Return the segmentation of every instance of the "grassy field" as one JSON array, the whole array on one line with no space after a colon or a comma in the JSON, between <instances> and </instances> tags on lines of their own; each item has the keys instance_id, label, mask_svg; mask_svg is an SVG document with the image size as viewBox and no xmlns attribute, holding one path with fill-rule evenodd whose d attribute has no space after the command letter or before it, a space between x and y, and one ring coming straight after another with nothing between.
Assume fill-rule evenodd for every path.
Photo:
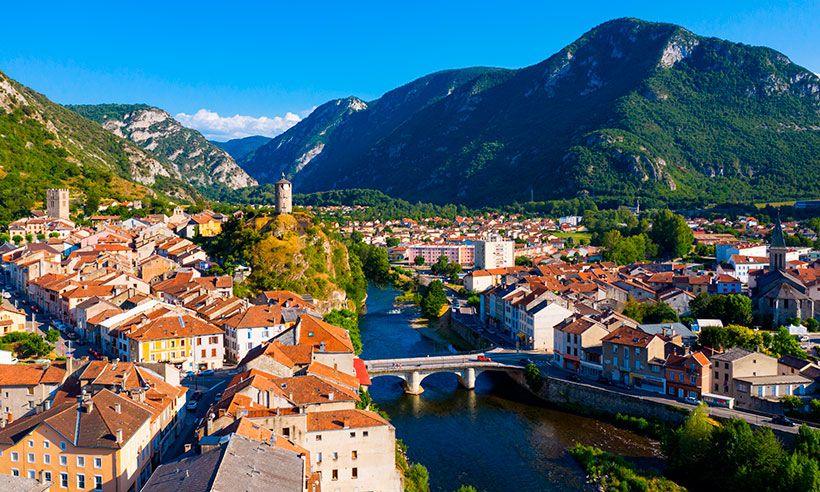
<instances>
[{"instance_id":1,"label":"grassy field","mask_svg":"<svg viewBox=\"0 0 820 492\"><path fill-rule=\"evenodd\" d=\"M592 236L591 233L583 232L573 232L553 231L549 231L547 234L555 236L561 238L567 238L572 237L576 242L581 239L590 240Z\"/></svg>"},{"instance_id":2,"label":"grassy field","mask_svg":"<svg viewBox=\"0 0 820 492\"><path fill-rule=\"evenodd\" d=\"M773 202L755 203L755 208L762 209L768 206L776 207L787 206L792 206L797 202L793 201L783 201L779 202Z\"/></svg>"}]
</instances>

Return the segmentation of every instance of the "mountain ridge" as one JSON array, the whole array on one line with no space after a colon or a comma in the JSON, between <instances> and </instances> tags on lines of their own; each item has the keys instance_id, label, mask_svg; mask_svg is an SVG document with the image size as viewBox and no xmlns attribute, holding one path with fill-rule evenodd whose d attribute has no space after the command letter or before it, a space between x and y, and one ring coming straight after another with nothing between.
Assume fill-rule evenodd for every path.
<instances>
[{"instance_id":1,"label":"mountain ridge","mask_svg":"<svg viewBox=\"0 0 820 492\"><path fill-rule=\"evenodd\" d=\"M771 48L750 46L697 35L680 26L626 18L613 20L595 27L544 61L518 69L473 68L436 72L388 92L359 111L345 115L331 127L309 127L306 119L261 147L241 164L264 184L285 171L301 193L346 188L372 188L409 201L457 202L472 205L493 205L519 201L553 199L581 196L610 197L626 202L645 195L679 202L808 196L820 194L820 183L807 181L802 176L820 174L820 78ZM305 144L317 139L321 131L322 148ZM314 149L306 165L298 165ZM291 150L280 150L286 140Z\"/></svg>"},{"instance_id":2,"label":"mountain ridge","mask_svg":"<svg viewBox=\"0 0 820 492\"><path fill-rule=\"evenodd\" d=\"M144 104L95 104L91 105L66 105L67 108L102 125L106 129L119 136L127 139L172 165L191 184L201 189L224 186L231 189L241 188L257 184L234 160L226 151L213 144L197 131L182 125L167 112L159 108Z\"/></svg>"}]
</instances>

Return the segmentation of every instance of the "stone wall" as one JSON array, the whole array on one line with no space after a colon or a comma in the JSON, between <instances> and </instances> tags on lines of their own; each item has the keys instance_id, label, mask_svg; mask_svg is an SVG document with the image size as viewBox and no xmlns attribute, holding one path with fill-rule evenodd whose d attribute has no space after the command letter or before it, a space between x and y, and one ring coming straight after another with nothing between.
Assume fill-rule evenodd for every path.
<instances>
[{"instance_id":1,"label":"stone wall","mask_svg":"<svg viewBox=\"0 0 820 492\"><path fill-rule=\"evenodd\" d=\"M688 414L680 408L644 398L636 395L629 395L581 383L550 378L545 378L544 385L538 393L539 397L555 405L587 410L593 413L600 413L613 414L620 413L647 418L656 419L675 424L682 422Z\"/></svg>"}]
</instances>

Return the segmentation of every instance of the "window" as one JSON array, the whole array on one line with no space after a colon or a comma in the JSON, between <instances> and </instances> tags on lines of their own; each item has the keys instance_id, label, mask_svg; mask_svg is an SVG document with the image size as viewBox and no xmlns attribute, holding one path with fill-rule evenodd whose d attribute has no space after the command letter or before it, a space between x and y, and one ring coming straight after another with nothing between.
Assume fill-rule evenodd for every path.
<instances>
[{"instance_id":1,"label":"window","mask_svg":"<svg viewBox=\"0 0 820 492\"><path fill-rule=\"evenodd\" d=\"M247 332L248 338L249 339L253 338L252 337L252 334L250 330Z\"/></svg>"},{"instance_id":2,"label":"window","mask_svg":"<svg viewBox=\"0 0 820 492\"><path fill-rule=\"evenodd\" d=\"M76 460L77 466L78 467L84 467L85 465L85 460L84 456L77 456Z\"/></svg>"},{"instance_id":3,"label":"window","mask_svg":"<svg viewBox=\"0 0 820 492\"><path fill-rule=\"evenodd\" d=\"M369 435L369 431L363 431L362 435L364 436L362 437L368 437Z\"/></svg>"},{"instance_id":4,"label":"window","mask_svg":"<svg viewBox=\"0 0 820 492\"><path fill-rule=\"evenodd\" d=\"M30 396L34 395L34 387L28 387L27 390L27 394Z\"/></svg>"},{"instance_id":5,"label":"window","mask_svg":"<svg viewBox=\"0 0 820 492\"><path fill-rule=\"evenodd\" d=\"M211 355L212 357L216 357L217 353L217 350L214 348L212 348L211 351Z\"/></svg>"},{"instance_id":6,"label":"window","mask_svg":"<svg viewBox=\"0 0 820 492\"><path fill-rule=\"evenodd\" d=\"M86 488L85 487L85 475L83 474L77 474L77 488L81 490Z\"/></svg>"},{"instance_id":7,"label":"window","mask_svg":"<svg viewBox=\"0 0 820 492\"><path fill-rule=\"evenodd\" d=\"M28 473L28 478L33 480L36 479L36 471L34 470L29 470Z\"/></svg>"},{"instance_id":8,"label":"window","mask_svg":"<svg viewBox=\"0 0 820 492\"><path fill-rule=\"evenodd\" d=\"M15 468L11 470L12 474L12 476L19 477L20 475L19 469L18 469Z\"/></svg>"},{"instance_id":9,"label":"window","mask_svg":"<svg viewBox=\"0 0 820 492\"><path fill-rule=\"evenodd\" d=\"M69 478L67 473L60 473L60 487L63 488L68 488L68 482Z\"/></svg>"},{"instance_id":10,"label":"window","mask_svg":"<svg viewBox=\"0 0 820 492\"><path fill-rule=\"evenodd\" d=\"M356 432L350 432L350 438L355 438L356 436Z\"/></svg>"},{"instance_id":11,"label":"window","mask_svg":"<svg viewBox=\"0 0 820 492\"><path fill-rule=\"evenodd\" d=\"M320 441L322 440L322 436L321 434L317 434L315 439L316 441Z\"/></svg>"},{"instance_id":12,"label":"window","mask_svg":"<svg viewBox=\"0 0 820 492\"><path fill-rule=\"evenodd\" d=\"M201 351L201 357L204 358L206 357L206 351L207 350L203 349Z\"/></svg>"},{"instance_id":13,"label":"window","mask_svg":"<svg viewBox=\"0 0 820 492\"><path fill-rule=\"evenodd\" d=\"M65 466L67 466L67 456L60 455L62 456L59 457L60 465Z\"/></svg>"},{"instance_id":14,"label":"window","mask_svg":"<svg viewBox=\"0 0 820 492\"><path fill-rule=\"evenodd\" d=\"M28 447L33 448L34 446L34 442L33 440L29 440L28 443Z\"/></svg>"},{"instance_id":15,"label":"window","mask_svg":"<svg viewBox=\"0 0 820 492\"><path fill-rule=\"evenodd\" d=\"M332 457L334 461L338 460L338 452L333 452L332 455Z\"/></svg>"},{"instance_id":16,"label":"window","mask_svg":"<svg viewBox=\"0 0 820 492\"><path fill-rule=\"evenodd\" d=\"M761 386L758 387L758 395L759 397L763 397L764 395L764 389L765 387L761 385Z\"/></svg>"},{"instance_id":17,"label":"window","mask_svg":"<svg viewBox=\"0 0 820 492\"><path fill-rule=\"evenodd\" d=\"M19 461L19 456L17 452L12 452L11 455L11 460L12 462L16 462Z\"/></svg>"},{"instance_id":18,"label":"window","mask_svg":"<svg viewBox=\"0 0 820 492\"><path fill-rule=\"evenodd\" d=\"M67 446L65 441L61 441L59 446L61 450L66 450L66 446Z\"/></svg>"},{"instance_id":19,"label":"window","mask_svg":"<svg viewBox=\"0 0 820 492\"><path fill-rule=\"evenodd\" d=\"M317 455L317 463L321 463L322 461L322 454L320 451Z\"/></svg>"},{"instance_id":20,"label":"window","mask_svg":"<svg viewBox=\"0 0 820 492\"><path fill-rule=\"evenodd\" d=\"M356 460L358 458L358 454L357 450L352 450L351 454L351 458L352 460Z\"/></svg>"},{"instance_id":21,"label":"window","mask_svg":"<svg viewBox=\"0 0 820 492\"><path fill-rule=\"evenodd\" d=\"M43 460L44 464L50 464L51 462L50 458L50 454L44 454L43 456Z\"/></svg>"},{"instance_id":22,"label":"window","mask_svg":"<svg viewBox=\"0 0 820 492\"><path fill-rule=\"evenodd\" d=\"M639 355L640 355L640 348L637 347L636 346L634 351L636 356Z\"/></svg>"},{"instance_id":23,"label":"window","mask_svg":"<svg viewBox=\"0 0 820 492\"><path fill-rule=\"evenodd\" d=\"M35 457L34 453L28 453L27 456L27 462L30 463L34 463L35 461Z\"/></svg>"},{"instance_id":24,"label":"window","mask_svg":"<svg viewBox=\"0 0 820 492\"><path fill-rule=\"evenodd\" d=\"M95 483L95 487L93 488L96 490L102 490L103 486L102 476L100 475L95 475L94 479Z\"/></svg>"},{"instance_id":25,"label":"window","mask_svg":"<svg viewBox=\"0 0 820 492\"><path fill-rule=\"evenodd\" d=\"M44 477L45 481L51 482L52 478L52 473L49 471L44 471Z\"/></svg>"},{"instance_id":26,"label":"window","mask_svg":"<svg viewBox=\"0 0 820 492\"><path fill-rule=\"evenodd\" d=\"M355 467L351 469L353 470L352 471L351 475L352 479L357 479L358 477L358 471L356 467Z\"/></svg>"},{"instance_id":27,"label":"window","mask_svg":"<svg viewBox=\"0 0 820 492\"><path fill-rule=\"evenodd\" d=\"M101 457L95 457L93 461L94 463L94 468L100 469L101 467L102 469L102 461Z\"/></svg>"},{"instance_id":28,"label":"window","mask_svg":"<svg viewBox=\"0 0 820 492\"><path fill-rule=\"evenodd\" d=\"M338 469L333 469L332 472L332 480L338 480Z\"/></svg>"},{"instance_id":29,"label":"window","mask_svg":"<svg viewBox=\"0 0 820 492\"><path fill-rule=\"evenodd\" d=\"M50 441L44 439L43 446L45 449L49 449L50 447Z\"/></svg>"}]
</instances>

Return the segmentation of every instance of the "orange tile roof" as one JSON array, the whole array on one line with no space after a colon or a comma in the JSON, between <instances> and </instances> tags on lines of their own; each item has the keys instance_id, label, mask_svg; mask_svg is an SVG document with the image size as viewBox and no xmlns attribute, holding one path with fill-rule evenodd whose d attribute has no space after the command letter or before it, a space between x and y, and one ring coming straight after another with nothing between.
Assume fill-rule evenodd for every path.
<instances>
[{"instance_id":1,"label":"orange tile roof","mask_svg":"<svg viewBox=\"0 0 820 492\"><path fill-rule=\"evenodd\" d=\"M325 351L330 352L353 352L353 346L348 333L344 328L335 326L308 314L300 314L299 335L299 343L305 345L309 345L317 347L323 342Z\"/></svg>"},{"instance_id":2,"label":"orange tile roof","mask_svg":"<svg viewBox=\"0 0 820 492\"><path fill-rule=\"evenodd\" d=\"M389 423L375 412L357 409L351 410L344 410L321 412L312 412L307 415L307 431L312 432L340 430L350 428L363 428L383 426L389 426Z\"/></svg>"}]
</instances>

